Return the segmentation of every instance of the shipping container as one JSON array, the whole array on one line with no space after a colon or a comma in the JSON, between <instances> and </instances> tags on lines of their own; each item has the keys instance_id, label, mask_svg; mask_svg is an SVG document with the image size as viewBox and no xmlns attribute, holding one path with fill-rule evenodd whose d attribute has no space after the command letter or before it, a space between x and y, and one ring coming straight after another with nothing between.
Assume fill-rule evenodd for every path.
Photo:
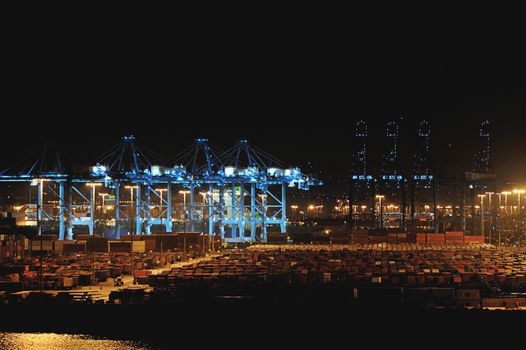
<instances>
[{"instance_id":1,"label":"shipping container","mask_svg":"<svg viewBox=\"0 0 526 350\"><path fill-rule=\"evenodd\" d=\"M84 242L76 242L64 241L63 248L64 253L82 253L86 252L86 243Z\"/></svg>"},{"instance_id":2,"label":"shipping container","mask_svg":"<svg viewBox=\"0 0 526 350\"><path fill-rule=\"evenodd\" d=\"M443 234L432 233L428 233L427 235L426 233L426 243L433 244L444 244L445 242L445 235Z\"/></svg>"},{"instance_id":3,"label":"shipping container","mask_svg":"<svg viewBox=\"0 0 526 350\"><path fill-rule=\"evenodd\" d=\"M146 241L133 241L132 246L132 251L135 253L142 253L146 252Z\"/></svg>"},{"instance_id":4,"label":"shipping container","mask_svg":"<svg viewBox=\"0 0 526 350\"><path fill-rule=\"evenodd\" d=\"M109 247L109 242L107 238L99 237L89 237L85 240L86 244L86 250L87 252L108 253Z\"/></svg>"}]
</instances>

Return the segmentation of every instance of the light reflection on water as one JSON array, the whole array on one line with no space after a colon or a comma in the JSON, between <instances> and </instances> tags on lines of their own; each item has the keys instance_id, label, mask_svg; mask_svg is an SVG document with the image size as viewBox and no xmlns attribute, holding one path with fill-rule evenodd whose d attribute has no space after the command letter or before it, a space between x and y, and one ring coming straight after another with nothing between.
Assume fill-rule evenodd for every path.
<instances>
[{"instance_id":1,"label":"light reflection on water","mask_svg":"<svg viewBox=\"0 0 526 350\"><path fill-rule=\"evenodd\" d=\"M96 350L142 350L153 349L147 345L136 342L116 340L100 339L84 335L77 335L46 333L4 333L0 332L0 349L4 350L61 350L65 349Z\"/></svg>"}]
</instances>

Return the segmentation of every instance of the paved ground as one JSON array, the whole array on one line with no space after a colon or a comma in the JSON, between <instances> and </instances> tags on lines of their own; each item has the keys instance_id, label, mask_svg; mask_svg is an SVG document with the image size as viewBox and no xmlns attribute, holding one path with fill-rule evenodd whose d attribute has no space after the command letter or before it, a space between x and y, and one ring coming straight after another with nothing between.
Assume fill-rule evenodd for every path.
<instances>
[{"instance_id":1,"label":"paved ground","mask_svg":"<svg viewBox=\"0 0 526 350\"><path fill-rule=\"evenodd\" d=\"M143 288L148 288L148 286L142 285L133 285L133 276L121 276L125 286L114 286L114 279L112 278L95 286L91 286L81 287L73 291L90 291L97 294L97 297L94 299L101 299L105 301L109 301L109 296L112 291L116 291L122 288L128 288L132 287ZM215 256L220 254L214 254L208 256L189 260L184 262L180 262L173 264L160 268L149 270L153 275L159 274L163 272L169 272L173 268L181 267L194 264L201 261L205 261L210 260Z\"/></svg>"}]
</instances>

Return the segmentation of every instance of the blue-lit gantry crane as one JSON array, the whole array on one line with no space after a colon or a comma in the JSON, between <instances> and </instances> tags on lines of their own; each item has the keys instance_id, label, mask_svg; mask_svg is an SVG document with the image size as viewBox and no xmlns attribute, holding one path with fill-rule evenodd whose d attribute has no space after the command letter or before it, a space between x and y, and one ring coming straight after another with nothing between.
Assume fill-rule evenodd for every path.
<instances>
[{"instance_id":1,"label":"blue-lit gantry crane","mask_svg":"<svg viewBox=\"0 0 526 350\"><path fill-rule=\"evenodd\" d=\"M65 170L57 153L54 161L49 162L50 152L46 149L35 158L30 156L0 173L0 182L27 182L36 188L36 213L38 221L58 222L59 239L72 239L75 226L87 227L91 235L95 234L98 211L96 203L98 196L102 196L101 212L105 212L104 202L112 204L114 214L110 221L115 228L113 238L120 238L123 224L128 223L131 232L138 234L151 234L153 225L159 225L167 232L174 232L174 225L183 230L195 231L198 226L211 237L218 235L227 242L266 241L268 228L277 224L280 232L285 233L287 222L286 197L287 188L307 190L314 185L322 185L320 181L304 173L298 168L289 166L272 156L242 140L224 153L210 145L207 139L199 138L167 163L156 153L137 143L134 136L124 136L121 142L100 157L87 169ZM185 197L182 207L175 207L172 202L174 189ZM51 206L44 199L44 194L51 195L56 199Z\"/></svg>"}]
</instances>

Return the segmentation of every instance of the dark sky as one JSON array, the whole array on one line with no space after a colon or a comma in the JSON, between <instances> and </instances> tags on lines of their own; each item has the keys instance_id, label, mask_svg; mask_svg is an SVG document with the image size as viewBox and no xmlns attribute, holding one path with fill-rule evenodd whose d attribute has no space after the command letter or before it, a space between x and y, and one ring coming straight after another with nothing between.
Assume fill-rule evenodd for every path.
<instances>
[{"instance_id":1,"label":"dark sky","mask_svg":"<svg viewBox=\"0 0 526 350\"><path fill-rule=\"evenodd\" d=\"M451 143L465 162L469 163L478 146L478 128L481 121L490 119L495 135L495 170L504 177L526 182L526 91L524 81L524 66L518 42L490 41L471 32L450 36L434 35L408 38L388 33L336 33L330 30L301 32L297 30L247 32L241 28L201 31L191 27L182 32L164 33L151 29L144 32L116 29L108 31L68 31L58 26L52 33L21 34L6 44L2 122L1 164L7 164L20 153L39 146L47 139L56 141L62 149L81 162L90 161L117 142L121 135L133 133L141 143L167 156L173 156L197 137L208 137L212 143L224 149L242 137L293 165L310 161L326 175L344 176L350 168L354 123L362 118L370 123L372 160L378 159L383 143L381 136L385 121L405 117L405 133L411 134L411 123L425 118L432 122L434 147L437 153Z\"/></svg>"}]
</instances>

